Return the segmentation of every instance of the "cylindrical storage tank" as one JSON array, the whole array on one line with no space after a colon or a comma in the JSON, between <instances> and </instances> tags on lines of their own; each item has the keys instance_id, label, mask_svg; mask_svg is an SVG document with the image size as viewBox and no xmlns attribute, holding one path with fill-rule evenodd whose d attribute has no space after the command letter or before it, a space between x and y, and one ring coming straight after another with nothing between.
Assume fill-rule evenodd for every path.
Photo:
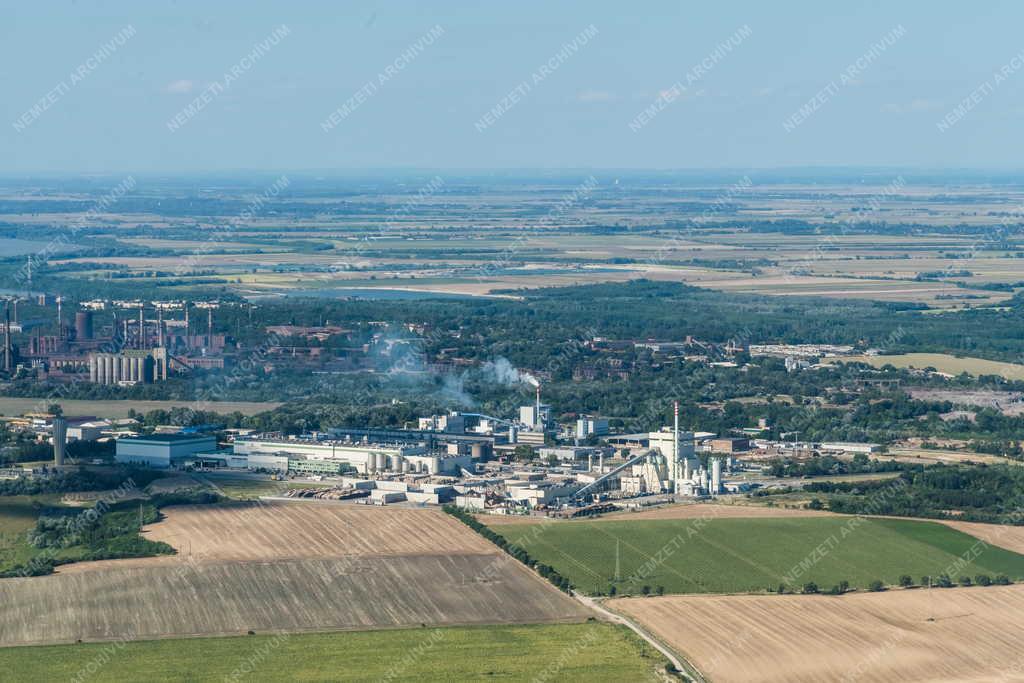
<instances>
[{"instance_id":1,"label":"cylindrical storage tank","mask_svg":"<svg viewBox=\"0 0 1024 683\"><path fill-rule=\"evenodd\" d=\"M365 465L365 469L366 473L370 473L376 470L376 462L374 454L370 453L366 455Z\"/></svg>"},{"instance_id":2,"label":"cylindrical storage tank","mask_svg":"<svg viewBox=\"0 0 1024 683\"><path fill-rule=\"evenodd\" d=\"M441 458L438 456L433 456L430 460L430 474L437 475L441 473Z\"/></svg>"},{"instance_id":3,"label":"cylindrical storage tank","mask_svg":"<svg viewBox=\"0 0 1024 683\"><path fill-rule=\"evenodd\" d=\"M718 458L713 458L712 464L711 491L712 495L717 495L721 489L721 460Z\"/></svg>"},{"instance_id":4,"label":"cylindrical storage tank","mask_svg":"<svg viewBox=\"0 0 1024 683\"><path fill-rule=\"evenodd\" d=\"M89 362L90 382L96 383L98 379L98 358L94 355L89 356Z\"/></svg>"},{"instance_id":5,"label":"cylindrical storage tank","mask_svg":"<svg viewBox=\"0 0 1024 683\"><path fill-rule=\"evenodd\" d=\"M93 340L93 316L91 311L78 311L75 315L75 328L76 338L78 341Z\"/></svg>"},{"instance_id":6,"label":"cylindrical storage tank","mask_svg":"<svg viewBox=\"0 0 1024 683\"><path fill-rule=\"evenodd\" d=\"M411 462L407 459L403 459L401 464L403 473L409 473L411 468Z\"/></svg>"},{"instance_id":7,"label":"cylindrical storage tank","mask_svg":"<svg viewBox=\"0 0 1024 683\"><path fill-rule=\"evenodd\" d=\"M112 383L116 383L120 382L123 376L124 363L122 362L126 359L122 357L113 357L112 362L113 372Z\"/></svg>"},{"instance_id":8,"label":"cylindrical storage tank","mask_svg":"<svg viewBox=\"0 0 1024 683\"><path fill-rule=\"evenodd\" d=\"M376 460L376 464L378 471L387 471L387 455L383 453L375 453Z\"/></svg>"},{"instance_id":9,"label":"cylindrical storage tank","mask_svg":"<svg viewBox=\"0 0 1024 683\"><path fill-rule=\"evenodd\" d=\"M110 384L114 382L113 376L114 358L113 356L108 354L104 356L103 360L104 366L104 384Z\"/></svg>"}]
</instances>

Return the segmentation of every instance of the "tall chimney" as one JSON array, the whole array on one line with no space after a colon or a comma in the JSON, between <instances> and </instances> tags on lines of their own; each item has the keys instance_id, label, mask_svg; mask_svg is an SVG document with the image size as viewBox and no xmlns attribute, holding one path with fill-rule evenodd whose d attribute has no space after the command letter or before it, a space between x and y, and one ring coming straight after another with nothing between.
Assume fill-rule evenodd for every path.
<instances>
[{"instance_id":1,"label":"tall chimney","mask_svg":"<svg viewBox=\"0 0 1024 683\"><path fill-rule=\"evenodd\" d=\"M144 339L144 304L140 300L139 315L139 333L138 348L143 350L146 346L146 343Z\"/></svg>"},{"instance_id":2,"label":"tall chimney","mask_svg":"<svg viewBox=\"0 0 1024 683\"><path fill-rule=\"evenodd\" d=\"M184 310L185 332L185 342L186 348L191 348L190 333L189 305L189 300L184 302Z\"/></svg>"},{"instance_id":3,"label":"tall chimney","mask_svg":"<svg viewBox=\"0 0 1024 683\"><path fill-rule=\"evenodd\" d=\"M679 491L678 473L679 463L679 451L680 447L679 434L679 406L678 401L674 401L674 440L672 460L671 473L675 494Z\"/></svg>"},{"instance_id":4,"label":"tall chimney","mask_svg":"<svg viewBox=\"0 0 1024 683\"><path fill-rule=\"evenodd\" d=\"M158 346L162 348L165 345L164 340L164 328L162 316L162 307L158 306L157 308L158 320Z\"/></svg>"},{"instance_id":5,"label":"tall chimney","mask_svg":"<svg viewBox=\"0 0 1024 683\"><path fill-rule=\"evenodd\" d=\"M13 369L11 341L11 329L10 300L8 300L6 305L5 316L4 347L4 369L5 373L11 373Z\"/></svg>"},{"instance_id":6,"label":"tall chimney","mask_svg":"<svg viewBox=\"0 0 1024 683\"><path fill-rule=\"evenodd\" d=\"M66 420L59 416L54 418L52 425L52 432L54 452L54 463L55 467L62 467L64 463L67 429L67 424Z\"/></svg>"},{"instance_id":7,"label":"tall chimney","mask_svg":"<svg viewBox=\"0 0 1024 683\"><path fill-rule=\"evenodd\" d=\"M212 332L213 328L212 315L212 308L208 308L208 330L207 341L206 345L208 349L212 347Z\"/></svg>"},{"instance_id":8,"label":"tall chimney","mask_svg":"<svg viewBox=\"0 0 1024 683\"><path fill-rule=\"evenodd\" d=\"M537 425L542 425L543 423L541 416L541 405L540 390L541 392L539 382L536 387L536 421Z\"/></svg>"},{"instance_id":9,"label":"tall chimney","mask_svg":"<svg viewBox=\"0 0 1024 683\"><path fill-rule=\"evenodd\" d=\"M62 317L62 296L56 297L57 311L58 335L59 338L63 338L64 334L63 330Z\"/></svg>"}]
</instances>

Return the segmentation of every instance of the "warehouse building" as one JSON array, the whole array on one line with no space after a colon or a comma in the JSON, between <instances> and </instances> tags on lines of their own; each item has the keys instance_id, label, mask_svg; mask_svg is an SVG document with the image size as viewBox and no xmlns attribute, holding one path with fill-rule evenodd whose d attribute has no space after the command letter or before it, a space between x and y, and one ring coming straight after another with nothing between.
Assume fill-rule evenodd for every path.
<instances>
[{"instance_id":1,"label":"warehouse building","mask_svg":"<svg viewBox=\"0 0 1024 683\"><path fill-rule=\"evenodd\" d=\"M120 463L142 465L158 468L170 468L200 453L216 451L216 439L212 436L173 434L143 436L121 438L116 441L115 460Z\"/></svg>"},{"instance_id":2,"label":"warehouse building","mask_svg":"<svg viewBox=\"0 0 1024 683\"><path fill-rule=\"evenodd\" d=\"M459 476L463 469L472 468L472 457L468 454L444 454L428 451L426 445L365 443L328 440L243 438L234 440L234 454L249 456L249 469L274 469L286 472L290 461L333 461L352 468L362 473L384 472ZM306 463L301 471L308 471L315 466Z\"/></svg>"}]
</instances>

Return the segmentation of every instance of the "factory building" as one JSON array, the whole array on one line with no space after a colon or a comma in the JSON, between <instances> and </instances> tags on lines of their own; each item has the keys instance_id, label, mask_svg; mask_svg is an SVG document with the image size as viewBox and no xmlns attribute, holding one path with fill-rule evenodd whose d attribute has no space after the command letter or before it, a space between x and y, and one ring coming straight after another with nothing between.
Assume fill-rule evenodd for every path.
<instances>
[{"instance_id":1,"label":"factory building","mask_svg":"<svg viewBox=\"0 0 1024 683\"><path fill-rule=\"evenodd\" d=\"M463 468L472 468L472 457L468 454L442 454L429 452L426 445L358 443L339 441L323 441L299 439L274 439L244 438L234 441L234 454L249 456L250 469L263 468L287 471L290 460L306 460L337 461L366 474L376 472L411 473L460 475ZM277 461L264 456L278 456ZM269 463L265 465L255 464L262 462Z\"/></svg>"},{"instance_id":2,"label":"factory building","mask_svg":"<svg viewBox=\"0 0 1024 683\"><path fill-rule=\"evenodd\" d=\"M168 354L165 348L156 348L149 350L124 350L118 353L89 353L89 370L91 382L105 385L125 383L150 383L167 379L168 367Z\"/></svg>"},{"instance_id":3,"label":"factory building","mask_svg":"<svg viewBox=\"0 0 1024 683\"><path fill-rule=\"evenodd\" d=\"M607 419L603 418L598 418L584 415L577 420L576 425L576 439L585 439L591 436L604 436L609 434L609 424Z\"/></svg>"},{"instance_id":4,"label":"factory building","mask_svg":"<svg viewBox=\"0 0 1024 683\"><path fill-rule=\"evenodd\" d=\"M166 468L176 465L180 462L197 454L216 450L216 439L212 436L206 436L175 434L165 434L122 438L117 440L115 458L118 463L144 465L157 468Z\"/></svg>"},{"instance_id":5,"label":"factory building","mask_svg":"<svg viewBox=\"0 0 1024 683\"><path fill-rule=\"evenodd\" d=\"M539 506L549 506L570 498L583 487L581 483L573 481L539 480L533 481L519 481L511 480L506 482L506 491L509 499L533 508Z\"/></svg>"}]
</instances>

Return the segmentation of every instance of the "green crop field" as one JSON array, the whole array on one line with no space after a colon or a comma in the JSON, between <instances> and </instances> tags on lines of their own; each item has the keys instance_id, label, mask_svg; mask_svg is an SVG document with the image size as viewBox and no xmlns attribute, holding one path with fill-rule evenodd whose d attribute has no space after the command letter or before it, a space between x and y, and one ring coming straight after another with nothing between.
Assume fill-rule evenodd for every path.
<instances>
[{"instance_id":1,"label":"green crop field","mask_svg":"<svg viewBox=\"0 0 1024 683\"><path fill-rule=\"evenodd\" d=\"M583 592L607 594L613 584L618 595L641 593L644 585L656 592L659 585L668 593L724 593L764 591L784 583L792 590L812 581L824 590L845 580L853 587L866 588L874 579L896 585L901 574L910 574L916 583L922 576L949 573L950 577L1005 574L1014 579L1024 578L1024 555L983 544L974 537L934 522L835 516L794 519L737 519L562 522L537 529L535 524L497 527L509 541L522 546L534 558L555 568ZM954 566L958 557L977 556L964 568Z\"/></svg>"},{"instance_id":2,"label":"green crop field","mask_svg":"<svg viewBox=\"0 0 1024 683\"><path fill-rule=\"evenodd\" d=\"M0 670L5 680L29 682L69 680L110 681L315 681L482 681L586 680L591 682L656 681L666 662L661 655L623 627L600 623L557 625L422 629L314 634L284 634L241 637L98 643L0 649Z\"/></svg>"}]
</instances>

